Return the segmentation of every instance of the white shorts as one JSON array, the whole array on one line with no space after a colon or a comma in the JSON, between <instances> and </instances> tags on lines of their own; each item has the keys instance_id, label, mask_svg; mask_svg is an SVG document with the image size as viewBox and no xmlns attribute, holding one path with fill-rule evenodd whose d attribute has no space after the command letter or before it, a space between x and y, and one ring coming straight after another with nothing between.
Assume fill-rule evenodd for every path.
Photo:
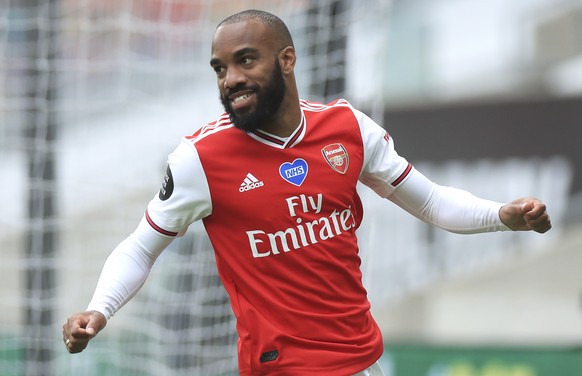
<instances>
[{"instance_id":1,"label":"white shorts","mask_svg":"<svg viewBox=\"0 0 582 376\"><path fill-rule=\"evenodd\" d=\"M376 362L366 369L353 375L354 376L384 376L384 375L383 371L378 362Z\"/></svg>"}]
</instances>

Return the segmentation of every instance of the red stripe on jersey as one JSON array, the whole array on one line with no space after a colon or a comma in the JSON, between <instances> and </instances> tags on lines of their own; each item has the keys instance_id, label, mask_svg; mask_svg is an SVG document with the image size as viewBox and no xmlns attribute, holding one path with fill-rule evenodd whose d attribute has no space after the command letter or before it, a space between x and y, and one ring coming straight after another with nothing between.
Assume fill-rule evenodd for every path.
<instances>
[{"instance_id":1,"label":"red stripe on jersey","mask_svg":"<svg viewBox=\"0 0 582 376\"><path fill-rule=\"evenodd\" d=\"M163 235L174 237L178 235L178 233L165 230L160 227L154 223L152 219L150 218L149 214L146 209L146 211L145 215L147 221L153 229Z\"/></svg>"},{"instance_id":2,"label":"red stripe on jersey","mask_svg":"<svg viewBox=\"0 0 582 376\"><path fill-rule=\"evenodd\" d=\"M291 136L286 140L282 140L272 135L260 130L252 131L253 134L258 137L269 142L284 148L288 148L292 147L303 134L303 131L305 127L305 120L303 116L301 122L301 123Z\"/></svg>"},{"instance_id":3,"label":"red stripe on jersey","mask_svg":"<svg viewBox=\"0 0 582 376\"><path fill-rule=\"evenodd\" d=\"M253 134L269 142L273 143L277 145L282 146L286 143L285 142L281 140L271 136L265 133L253 131Z\"/></svg>"},{"instance_id":4,"label":"red stripe on jersey","mask_svg":"<svg viewBox=\"0 0 582 376\"><path fill-rule=\"evenodd\" d=\"M403 173L393 182L390 184L394 187L395 187L401 183L408 175L412 169L412 165L409 163L407 167Z\"/></svg>"},{"instance_id":5,"label":"red stripe on jersey","mask_svg":"<svg viewBox=\"0 0 582 376\"><path fill-rule=\"evenodd\" d=\"M295 133L288 141L286 146L284 147L288 148L294 145L294 144L302 134L304 126L305 126L303 120L303 118L299 128Z\"/></svg>"}]
</instances>

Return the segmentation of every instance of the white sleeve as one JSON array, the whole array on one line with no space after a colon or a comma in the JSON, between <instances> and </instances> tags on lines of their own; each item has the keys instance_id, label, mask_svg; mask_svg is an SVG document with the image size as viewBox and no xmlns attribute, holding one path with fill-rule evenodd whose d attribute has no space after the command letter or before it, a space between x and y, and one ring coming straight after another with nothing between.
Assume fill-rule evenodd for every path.
<instances>
[{"instance_id":1,"label":"white sleeve","mask_svg":"<svg viewBox=\"0 0 582 376\"><path fill-rule=\"evenodd\" d=\"M105 263L91 301L86 310L94 310L102 313L108 319L114 315L117 311L135 295L144 284L155 261L160 254L172 241L174 237L163 235L153 229L143 217L135 231L117 246L107 259Z\"/></svg>"},{"instance_id":2,"label":"white sleeve","mask_svg":"<svg viewBox=\"0 0 582 376\"><path fill-rule=\"evenodd\" d=\"M195 148L184 139L168 158L168 166L161 190L149 203L145 214L135 231L115 248L106 261L92 299L87 309L99 311L109 318L135 295L145 282L154 263L158 256L172 241L175 237L186 230L189 224L210 214L212 208L209 190L203 168Z\"/></svg>"},{"instance_id":3,"label":"white sleeve","mask_svg":"<svg viewBox=\"0 0 582 376\"><path fill-rule=\"evenodd\" d=\"M193 222L209 215L212 210L210 192L203 167L196 149L189 141L183 140L168 158L168 164L161 191L149 202L146 215L151 226L166 235L175 235L185 232L188 226Z\"/></svg>"},{"instance_id":4,"label":"white sleeve","mask_svg":"<svg viewBox=\"0 0 582 376\"><path fill-rule=\"evenodd\" d=\"M364 161L360 181L372 189L381 197L388 199L423 221L449 231L457 233L473 233L510 230L507 226L502 223L499 217L499 211L503 204L479 198L464 190L439 185L431 181L412 167L410 163L396 152L393 140L385 130L364 114L357 110L352 108L360 126L362 136L364 152Z\"/></svg>"},{"instance_id":5,"label":"white sleeve","mask_svg":"<svg viewBox=\"0 0 582 376\"><path fill-rule=\"evenodd\" d=\"M418 171L413 169L409 176L393 193L388 199L415 216L428 223L454 233L465 234L499 231L505 231L510 229L500 220L499 211L504 204L479 198L464 190L439 185L431 181Z\"/></svg>"},{"instance_id":6,"label":"white sleeve","mask_svg":"<svg viewBox=\"0 0 582 376\"><path fill-rule=\"evenodd\" d=\"M397 153L394 146L394 141L387 132L370 118L356 109L352 109L358 121L362 137L364 155L364 159L361 173L359 179L362 183L374 190L379 196L385 198L391 195L397 187L405 181L412 169L411 164Z\"/></svg>"}]
</instances>

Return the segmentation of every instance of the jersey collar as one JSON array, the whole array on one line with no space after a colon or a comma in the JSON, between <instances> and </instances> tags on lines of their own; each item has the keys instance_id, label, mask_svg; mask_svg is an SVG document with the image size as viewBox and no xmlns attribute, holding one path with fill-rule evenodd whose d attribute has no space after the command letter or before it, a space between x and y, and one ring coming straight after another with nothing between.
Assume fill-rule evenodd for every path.
<instances>
[{"instance_id":1,"label":"jersey collar","mask_svg":"<svg viewBox=\"0 0 582 376\"><path fill-rule=\"evenodd\" d=\"M260 142L276 148L284 149L286 148L290 148L298 144L303 138L305 134L306 128L305 121L305 117L302 108L301 111L301 121L299 125L293 132L290 136L286 137L280 137L264 131L258 129L247 134L251 137Z\"/></svg>"}]
</instances>

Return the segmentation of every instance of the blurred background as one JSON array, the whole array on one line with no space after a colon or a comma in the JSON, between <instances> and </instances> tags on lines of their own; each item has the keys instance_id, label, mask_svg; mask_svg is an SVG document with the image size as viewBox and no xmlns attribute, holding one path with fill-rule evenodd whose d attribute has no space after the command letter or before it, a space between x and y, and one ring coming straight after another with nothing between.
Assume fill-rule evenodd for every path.
<instances>
[{"instance_id":1,"label":"blurred background","mask_svg":"<svg viewBox=\"0 0 582 376\"><path fill-rule=\"evenodd\" d=\"M261 8L278 14L290 27L298 52L297 74L302 98L324 101L343 96L385 127L395 140L397 150L426 175L441 184L468 189L476 195L503 202L531 194L543 198L552 216L554 228L548 234L502 233L461 236L434 229L360 188L367 210L360 234L364 276L374 315L383 330L386 350L381 362L387 376L581 376L582 370L582 0L494 0L475 2L456 0L287 0L283 1L169 0L3 0L0 11L0 185L3 198L0 227L0 375L236 375L236 337L231 309L215 272L213 252L200 224L194 225L160 257L145 286L83 354L68 356L62 343L61 325L71 313L86 309L104 261L115 246L134 229L161 183L167 157L181 138L222 113L209 60L210 41L217 23L232 13L247 8Z\"/></svg>"}]
</instances>

